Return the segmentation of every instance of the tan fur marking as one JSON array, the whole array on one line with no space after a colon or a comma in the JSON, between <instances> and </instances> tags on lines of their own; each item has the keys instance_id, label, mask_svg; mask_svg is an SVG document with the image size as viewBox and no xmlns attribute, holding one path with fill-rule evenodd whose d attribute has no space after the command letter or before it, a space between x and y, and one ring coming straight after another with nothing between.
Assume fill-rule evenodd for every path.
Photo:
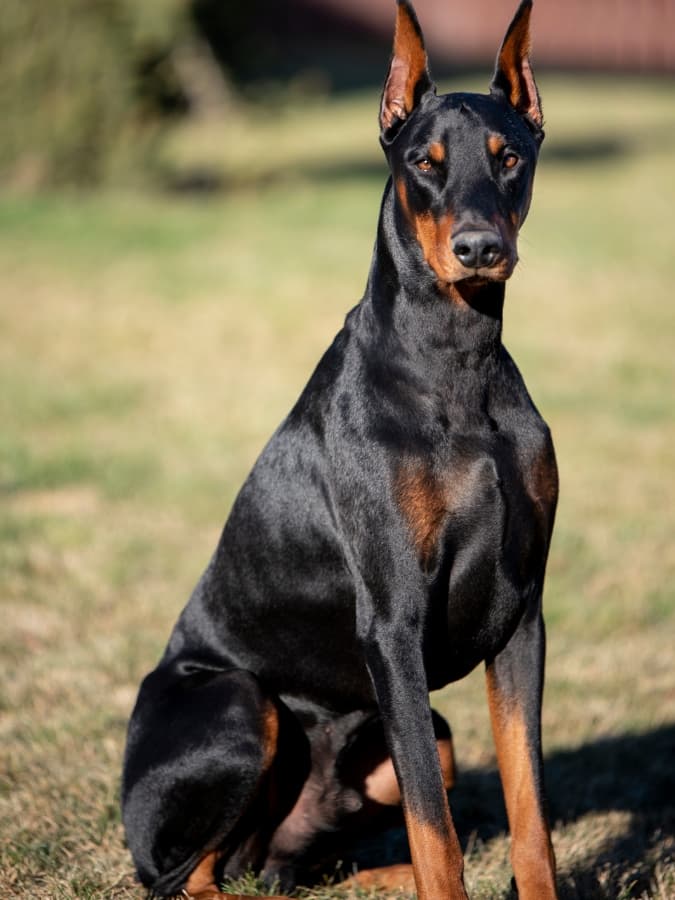
<instances>
[{"instance_id":1,"label":"tan fur marking","mask_svg":"<svg viewBox=\"0 0 675 900\"><path fill-rule=\"evenodd\" d=\"M531 470L529 484L532 496L535 501L551 505L557 501L558 493L558 477L557 468L551 454L546 450L536 461Z\"/></svg>"},{"instance_id":2,"label":"tan fur marking","mask_svg":"<svg viewBox=\"0 0 675 900\"><path fill-rule=\"evenodd\" d=\"M446 836L441 829L420 820L412 812L405 815L408 838L415 876L415 881L419 900L438 900L438 898L452 898L452 900L463 900L467 897L463 884L463 859L461 851L448 810L447 820L445 826L450 837Z\"/></svg>"},{"instance_id":3,"label":"tan fur marking","mask_svg":"<svg viewBox=\"0 0 675 900\"><path fill-rule=\"evenodd\" d=\"M452 291L452 282L466 277L466 271L452 251L450 244L453 221L452 215L449 213L439 221L434 220L431 213L412 214L409 204L406 184L402 177L395 182L395 189L401 207L407 220L413 229L426 261L438 277L438 285L451 299L459 301L459 296L455 296Z\"/></svg>"},{"instance_id":4,"label":"tan fur marking","mask_svg":"<svg viewBox=\"0 0 675 900\"><path fill-rule=\"evenodd\" d=\"M399 805L401 801L401 796L397 778L391 758L388 757L375 766L371 772L366 776L364 783L364 792L369 799L380 804L391 806ZM451 738L439 738L436 742L445 790L449 790L454 786L456 774L453 744Z\"/></svg>"},{"instance_id":5,"label":"tan fur marking","mask_svg":"<svg viewBox=\"0 0 675 900\"><path fill-rule=\"evenodd\" d=\"M443 485L433 474L421 467L402 468L397 481L396 492L400 506L411 530L414 543L419 556L423 562L427 562L433 554L437 539L447 511L447 503Z\"/></svg>"},{"instance_id":6,"label":"tan fur marking","mask_svg":"<svg viewBox=\"0 0 675 900\"><path fill-rule=\"evenodd\" d=\"M492 134L488 137L487 144L488 149L491 155L495 156L499 155L506 145L502 137L496 134Z\"/></svg>"},{"instance_id":7,"label":"tan fur marking","mask_svg":"<svg viewBox=\"0 0 675 900\"><path fill-rule=\"evenodd\" d=\"M456 771L453 742L451 738L443 738L437 740L437 745L445 789L449 790L454 787L456 779Z\"/></svg>"},{"instance_id":8,"label":"tan fur marking","mask_svg":"<svg viewBox=\"0 0 675 900\"><path fill-rule=\"evenodd\" d=\"M230 898L236 895L225 894L219 891L215 883L214 868L222 854L216 850L205 855L189 876L185 889L188 895L195 900L211 900L211 898ZM279 728L278 713L273 703L267 702L262 714L262 739L263 757L262 766L263 772L267 772L271 765L276 754Z\"/></svg>"},{"instance_id":9,"label":"tan fur marking","mask_svg":"<svg viewBox=\"0 0 675 900\"><path fill-rule=\"evenodd\" d=\"M397 118L404 120L414 108L415 88L425 72L427 65L427 56L420 38L405 6L398 6L392 60L383 95L380 118L382 126L386 128L391 126Z\"/></svg>"},{"instance_id":10,"label":"tan fur marking","mask_svg":"<svg viewBox=\"0 0 675 900\"><path fill-rule=\"evenodd\" d=\"M411 222L411 217L407 194L407 188L404 179L401 178L396 181L395 186L396 191L401 207L408 222Z\"/></svg>"},{"instance_id":11,"label":"tan fur marking","mask_svg":"<svg viewBox=\"0 0 675 900\"><path fill-rule=\"evenodd\" d=\"M431 560L443 527L448 517L459 510L469 502L475 486L475 479L481 477L480 467L457 464L451 470L438 475L420 462L410 461L399 469L395 479L394 490L399 506L410 529L412 538L422 564L426 564Z\"/></svg>"},{"instance_id":12,"label":"tan fur marking","mask_svg":"<svg viewBox=\"0 0 675 900\"><path fill-rule=\"evenodd\" d=\"M438 220L434 219L430 212L426 212L413 217L416 236L424 255L426 261L442 283L453 282L466 277L468 273L454 254L451 247L451 237L454 220L451 213L447 213Z\"/></svg>"},{"instance_id":13,"label":"tan fur marking","mask_svg":"<svg viewBox=\"0 0 675 900\"><path fill-rule=\"evenodd\" d=\"M401 891L408 893L414 893L415 889L414 871L411 864L397 864L391 866L365 870L349 877L345 881L341 882L341 886L351 887L368 890L376 889L380 890Z\"/></svg>"},{"instance_id":14,"label":"tan fur marking","mask_svg":"<svg viewBox=\"0 0 675 900\"><path fill-rule=\"evenodd\" d=\"M214 885L206 888L195 893L191 893L186 890L179 896L185 898L185 900L288 900L287 897L276 895L256 895L234 894L221 891Z\"/></svg>"},{"instance_id":15,"label":"tan fur marking","mask_svg":"<svg viewBox=\"0 0 675 900\"><path fill-rule=\"evenodd\" d=\"M441 286L443 291L454 304L461 308L468 309L474 296L482 287L481 283L473 283L459 282L455 284L451 283L445 284Z\"/></svg>"},{"instance_id":16,"label":"tan fur marking","mask_svg":"<svg viewBox=\"0 0 675 900\"><path fill-rule=\"evenodd\" d=\"M503 44L498 57L498 67L509 82L509 99L514 108L527 115L538 125L542 125L543 119L531 66L529 61L530 41L530 7L526 7L513 25Z\"/></svg>"},{"instance_id":17,"label":"tan fur marking","mask_svg":"<svg viewBox=\"0 0 675 900\"><path fill-rule=\"evenodd\" d=\"M407 13L400 15L402 7L398 7L399 13L397 20L395 43L396 51L401 53L406 62L408 70L404 96L406 114L410 113L414 105L414 93L415 87L425 71L427 64L427 57L413 23Z\"/></svg>"},{"instance_id":18,"label":"tan fur marking","mask_svg":"<svg viewBox=\"0 0 675 900\"><path fill-rule=\"evenodd\" d=\"M215 884L214 875L214 867L219 858L219 854L214 851L205 856L198 864L189 877L186 886L187 893L191 896L201 895L208 896L206 892L218 890ZM217 892L214 896L218 896Z\"/></svg>"},{"instance_id":19,"label":"tan fur marking","mask_svg":"<svg viewBox=\"0 0 675 900\"><path fill-rule=\"evenodd\" d=\"M518 704L507 702L497 685L493 669L487 668L488 700L497 755L512 839L511 860L521 900L554 900L557 896L555 884L555 861L548 827L537 793L523 714Z\"/></svg>"},{"instance_id":20,"label":"tan fur marking","mask_svg":"<svg viewBox=\"0 0 675 900\"><path fill-rule=\"evenodd\" d=\"M263 713L262 725L263 723L263 771L267 771L272 763L276 754L279 729L278 713L276 707L269 701Z\"/></svg>"},{"instance_id":21,"label":"tan fur marking","mask_svg":"<svg viewBox=\"0 0 675 900\"><path fill-rule=\"evenodd\" d=\"M214 851L203 858L193 871L188 880L182 896L186 896L186 900L288 900L276 895L267 895L254 898L246 895L226 893L219 890L215 883L214 868L220 857L219 853Z\"/></svg>"},{"instance_id":22,"label":"tan fur marking","mask_svg":"<svg viewBox=\"0 0 675 900\"><path fill-rule=\"evenodd\" d=\"M547 448L533 461L527 474L527 490L536 507L537 513L546 530L551 531L558 497L558 474L554 454Z\"/></svg>"},{"instance_id":23,"label":"tan fur marking","mask_svg":"<svg viewBox=\"0 0 675 900\"><path fill-rule=\"evenodd\" d=\"M512 105L518 109L522 100L522 88L520 75L522 60L526 59L529 52L530 43L529 30L529 9L521 17L510 32L501 49L498 60L498 64L509 81L510 89L510 94L509 98Z\"/></svg>"},{"instance_id":24,"label":"tan fur marking","mask_svg":"<svg viewBox=\"0 0 675 900\"><path fill-rule=\"evenodd\" d=\"M444 161L445 157L445 149L444 145L438 142L433 142L429 147L429 155L436 163L440 163Z\"/></svg>"},{"instance_id":25,"label":"tan fur marking","mask_svg":"<svg viewBox=\"0 0 675 900\"><path fill-rule=\"evenodd\" d=\"M430 212L412 215L412 223L425 259L438 278L438 285L452 300L457 300L459 295L452 289L473 272L464 267L452 251L451 239L454 222L452 214L448 213L436 221ZM517 258L515 251L507 253L500 265L490 268L490 280L506 280L512 274ZM512 237L506 246L513 246L515 242ZM471 283L466 288L471 292Z\"/></svg>"},{"instance_id":26,"label":"tan fur marking","mask_svg":"<svg viewBox=\"0 0 675 900\"><path fill-rule=\"evenodd\" d=\"M466 300L461 295L466 288L469 300L474 286L470 283L459 288L457 284L473 273L462 265L452 250L451 243L454 220L452 213L448 212L437 221L429 211L413 215L410 209L406 187L403 179L398 179L395 185L397 196L408 221L413 229L426 261L438 278L438 287L454 301L462 304ZM498 266L490 269L490 279L495 280L505 280L510 277L517 260L515 249L505 255L503 262ZM515 248L515 238L509 223L509 235L506 246Z\"/></svg>"},{"instance_id":27,"label":"tan fur marking","mask_svg":"<svg viewBox=\"0 0 675 900\"><path fill-rule=\"evenodd\" d=\"M371 800L377 803L388 806L398 806L401 801L401 795L392 760L388 757L377 765L365 778L364 787L365 795Z\"/></svg>"}]
</instances>

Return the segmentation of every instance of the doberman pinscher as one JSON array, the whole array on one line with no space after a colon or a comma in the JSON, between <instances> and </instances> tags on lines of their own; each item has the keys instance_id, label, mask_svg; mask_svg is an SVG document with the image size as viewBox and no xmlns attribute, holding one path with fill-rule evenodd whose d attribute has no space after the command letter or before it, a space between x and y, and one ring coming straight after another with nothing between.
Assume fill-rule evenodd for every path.
<instances>
[{"instance_id":1,"label":"doberman pinscher","mask_svg":"<svg viewBox=\"0 0 675 900\"><path fill-rule=\"evenodd\" d=\"M327 351L293 409L270 440L237 497L213 557L174 629L160 663L143 681L129 728L122 793L126 834L140 880L157 896L222 897L220 879L252 869L287 890L315 871L339 841L366 836L389 820L387 810L402 809L417 893L424 900L466 898L462 854L446 798L454 766L449 728L430 708L428 692L460 679L484 661L489 706L510 827L515 880L521 900L549 900L556 896L554 858L545 814L540 727L545 641L541 607L542 587L557 498L557 472L551 437L501 339L505 283L517 265L517 235L528 211L542 130L541 106L528 56L531 0L523 0L505 36L489 93L435 93L421 32L408 0L398 0L394 47L380 107L381 141L391 172L382 202L377 239L365 294Z\"/></svg>"}]
</instances>

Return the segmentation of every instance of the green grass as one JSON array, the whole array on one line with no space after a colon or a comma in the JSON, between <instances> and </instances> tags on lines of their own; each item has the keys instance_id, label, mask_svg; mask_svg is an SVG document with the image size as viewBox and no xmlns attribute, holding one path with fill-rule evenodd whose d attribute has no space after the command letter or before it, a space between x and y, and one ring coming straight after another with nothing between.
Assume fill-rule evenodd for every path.
<instances>
[{"instance_id":1,"label":"green grass","mask_svg":"<svg viewBox=\"0 0 675 900\"><path fill-rule=\"evenodd\" d=\"M158 658L169 629L209 556L235 492L267 437L288 408L365 284L384 175L375 128L376 95L368 93L278 111L233 111L227 121L191 126L166 145L163 166L177 181L204 170L228 189L208 196L151 192L3 197L0 201L0 604L0 898L138 898L119 823L117 792L125 725L139 680ZM547 121L547 136L531 215L521 238L521 262L507 293L505 337L555 435L563 488L546 592L549 645L544 731L549 791L563 898L675 898L673 855L675 715L672 674L675 661L675 354L672 143L675 132L671 82L541 78ZM509 897L508 844L480 672L433 697L453 725L460 773L452 805L467 852L467 879L473 898ZM311 895L326 900L338 892L328 887Z\"/></svg>"}]
</instances>

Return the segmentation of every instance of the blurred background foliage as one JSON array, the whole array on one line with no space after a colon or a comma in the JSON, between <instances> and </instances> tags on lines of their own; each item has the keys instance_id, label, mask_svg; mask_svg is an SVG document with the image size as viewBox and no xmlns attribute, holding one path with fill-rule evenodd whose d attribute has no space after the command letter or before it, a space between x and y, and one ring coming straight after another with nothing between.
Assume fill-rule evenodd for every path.
<instances>
[{"instance_id":1,"label":"blurred background foliage","mask_svg":"<svg viewBox=\"0 0 675 900\"><path fill-rule=\"evenodd\" d=\"M268 0L247 3L242 0L143 0L61 0L57 5L34 0L5 0L0 25L0 109L4 135L0 145L0 185L23 189L70 185L89 188L107 181L154 175L162 138L172 123L184 115L226 110L234 89L273 72L275 77L302 69L306 61L287 51L285 40L289 32L289 5ZM279 82L271 92L278 103ZM358 66L352 72L352 78L362 76Z\"/></svg>"},{"instance_id":2,"label":"blurred background foliage","mask_svg":"<svg viewBox=\"0 0 675 900\"><path fill-rule=\"evenodd\" d=\"M55 4L31 0L4 0L0 32L0 108L3 124L3 139L0 145L0 177L4 183L21 187L38 187L50 184L95 185L132 164L148 160L159 128L170 117L186 111L189 105L174 56L188 43L193 27L188 6L180 0L95 0L62 0Z\"/></svg>"}]
</instances>

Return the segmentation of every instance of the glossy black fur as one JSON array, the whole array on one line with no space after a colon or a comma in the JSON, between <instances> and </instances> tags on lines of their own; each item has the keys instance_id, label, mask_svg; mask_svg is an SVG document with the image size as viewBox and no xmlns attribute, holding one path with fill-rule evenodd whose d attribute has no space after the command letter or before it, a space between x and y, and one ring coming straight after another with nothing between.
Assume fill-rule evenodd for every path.
<instances>
[{"instance_id":1,"label":"glossy black fur","mask_svg":"<svg viewBox=\"0 0 675 900\"><path fill-rule=\"evenodd\" d=\"M428 264L393 185L405 181L410 214L453 215L454 231L488 226L516 211L521 222L526 215L541 133L508 103L496 83L492 95L423 93L410 117L382 134L393 177L385 189L372 264L365 294L319 363L297 403L268 443L237 497L215 553L175 627L159 665L143 682L129 729L123 784L123 811L128 842L141 880L160 895L178 892L207 850L222 849L222 871L235 875L250 865L290 886L316 867L324 835L363 827L366 800L358 771L360 748L368 745L368 762L392 754L406 807L422 822L439 823L444 799L434 739L444 727L432 721L427 692L463 677L482 661L497 667L508 692L517 694L530 729L535 772L540 772L539 717L544 656L541 593L555 506L555 465L550 435L501 340L504 282L483 276L467 279L454 296ZM421 553L400 479L414 472L442 496L430 546ZM310 776L323 786L312 808L312 833L296 837L276 830ZM271 703L281 717L277 757L270 773L262 777L263 712ZM489 134L499 134L520 158L518 170L505 172L485 145ZM415 166L433 141L444 145L447 157L428 175ZM537 479L543 468L550 490L543 496Z\"/></svg>"}]
</instances>

